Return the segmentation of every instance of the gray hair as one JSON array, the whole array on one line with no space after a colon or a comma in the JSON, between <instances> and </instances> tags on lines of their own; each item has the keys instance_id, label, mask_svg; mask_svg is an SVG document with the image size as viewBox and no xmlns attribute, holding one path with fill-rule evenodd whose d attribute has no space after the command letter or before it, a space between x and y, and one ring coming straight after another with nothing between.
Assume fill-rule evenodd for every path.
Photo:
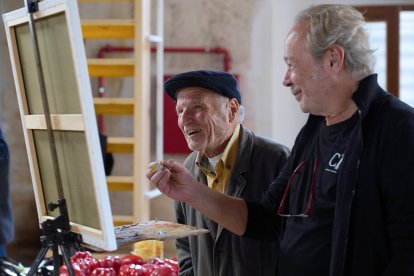
<instances>
[{"instance_id":1,"label":"gray hair","mask_svg":"<svg viewBox=\"0 0 414 276\"><path fill-rule=\"evenodd\" d=\"M243 106L241 105L239 105L238 120L239 123L242 124L244 120L245 116L245 111Z\"/></svg>"},{"instance_id":2,"label":"gray hair","mask_svg":"<svg viewBox=\"0 0 414 276\"><path fill-rule=\"evenodd\" d=\"M375 60L373 54L374 51L369 47L368 34L364 28L365 20L362 14L352 7L343 5L333 5L325 4L323 5L313 6L299 13L295 21L296 23L305 22L309 22L309 29L307 35L308 45L312 54L315 58L320 58L326 51L329 47L336 43L343 47L345 52L345 67L355 78L359 80L369 75L373 72L373 68Z\"/></svg>"},{"instance_id":3,"label":"gray hair","mask_svg":"<svg viewBox=\"0 0 414 276\"><path fill-rule=\"evenodd\" d=\"M240 103L239 106L238 112L237 116L237 119L238 123L242 124L244 120L245 116L245 112L244 108ZM224 110L228 107L229 101L232 99L223 96L220 97L221 101L221 105L222 111L226 111Z\"/></svg>"}]
</instances>

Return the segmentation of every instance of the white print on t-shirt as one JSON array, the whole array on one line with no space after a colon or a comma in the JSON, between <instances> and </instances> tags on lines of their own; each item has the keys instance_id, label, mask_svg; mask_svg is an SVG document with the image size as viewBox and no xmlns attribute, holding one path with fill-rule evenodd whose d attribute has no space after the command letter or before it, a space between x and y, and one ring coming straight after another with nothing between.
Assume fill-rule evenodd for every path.
<instances>
[{"instance_id":1,"label":"white print on t-shirt","mask_svg":"<svg viewBox=\"0 0 414 276\"><path fill-rule=\"evenodd\" d=\"M343 160L345 154L335 153L331 158L329 161L328 166L325 170L330 172L337 173L338 170Z\"/></svg>"}]
</instances>

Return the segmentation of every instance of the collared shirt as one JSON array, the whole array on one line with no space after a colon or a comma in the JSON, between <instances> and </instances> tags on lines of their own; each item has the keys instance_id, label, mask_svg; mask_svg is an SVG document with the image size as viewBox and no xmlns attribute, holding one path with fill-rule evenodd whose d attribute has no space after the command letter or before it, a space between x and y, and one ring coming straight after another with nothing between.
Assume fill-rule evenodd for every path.
<instances>
[{"instance_id":1,"label":"collared shirt","mask_svg":"<svg viewBox=\"0 0 414 276\"><path fill-rule=\"evenodd\" d=\"M200 153L202 152L198 152L197 157L195 162L198 168L206 175L207 179L208 186L213 189L219 191L223 193L225 192L230 178L233 166L236 159L239 146L240 123L236 128L233 134L214 169L208 159Z\"/></svg>"}]
</instances>

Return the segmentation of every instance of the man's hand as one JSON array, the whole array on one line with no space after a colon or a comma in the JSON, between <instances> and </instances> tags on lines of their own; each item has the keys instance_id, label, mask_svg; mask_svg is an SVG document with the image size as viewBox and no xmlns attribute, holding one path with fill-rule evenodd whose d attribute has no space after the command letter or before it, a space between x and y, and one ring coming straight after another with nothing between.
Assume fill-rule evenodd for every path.
<instances>
[{"instance_id":1,"label":"man's hand","mask_svg":"<svg viewBox=\"0 0 414 276\"><path fill-rule=\"evenodd\" d=\"M147 178L165 195L175 200L185 202L230 231L238 235L242 235L245 231L247 220L247 207L244 200L227 196L208 187L197 182L189 171L179 163L171 160L167 161L158 161L160 164L153 163L149 164L146 174Z\"/></svg>"},{"instance_id":2,"label":"man's hand","mask_svg":"<svg viewBox=\"0 0 414 276\"><path fill-rule=\"evenodd\" d=\"M190 172L178 162L171 160L166 161L159 161L150 163L147 169L146 175L149 180L164 194L169 197L175 200L187 202L187 201L191 196L192 188L198 184Z\"/></svg>"}]
</instances>

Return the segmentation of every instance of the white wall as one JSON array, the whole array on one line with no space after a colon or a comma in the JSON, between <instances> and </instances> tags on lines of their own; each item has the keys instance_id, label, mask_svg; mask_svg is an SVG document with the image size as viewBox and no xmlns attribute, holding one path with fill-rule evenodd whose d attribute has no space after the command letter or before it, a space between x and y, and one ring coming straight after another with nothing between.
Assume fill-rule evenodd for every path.
<instances>
[{"instance_id":1,"label":"white wall","mask_svg":"<svg viewBox=\"0 0 414 276\"><path fill-rule=\"evenodd\" d=\"M291 95L290 90L282 85L282 81L285 71L285 65L283 61L284 40L293 23L294 17L299 11L308 7L308 6L326 3L354 5L383 5L414 4L413 0L398 1L392 0L352 0L342 1L338 0L334 1L310 0L265 0L271 3L270 10L272 22L266 31L272 35L272 50L268 59L272 60L271 69L266 71L268 75L267 78L272 80L268 88L261 88L269 93L268 97L272 99L273 106L272 113L271 130L272 128L271 136L277 140L289 146L293 145L294 139L305 121L307 116L301 112L297 104Z\"/></svg>"}]
</instances>

